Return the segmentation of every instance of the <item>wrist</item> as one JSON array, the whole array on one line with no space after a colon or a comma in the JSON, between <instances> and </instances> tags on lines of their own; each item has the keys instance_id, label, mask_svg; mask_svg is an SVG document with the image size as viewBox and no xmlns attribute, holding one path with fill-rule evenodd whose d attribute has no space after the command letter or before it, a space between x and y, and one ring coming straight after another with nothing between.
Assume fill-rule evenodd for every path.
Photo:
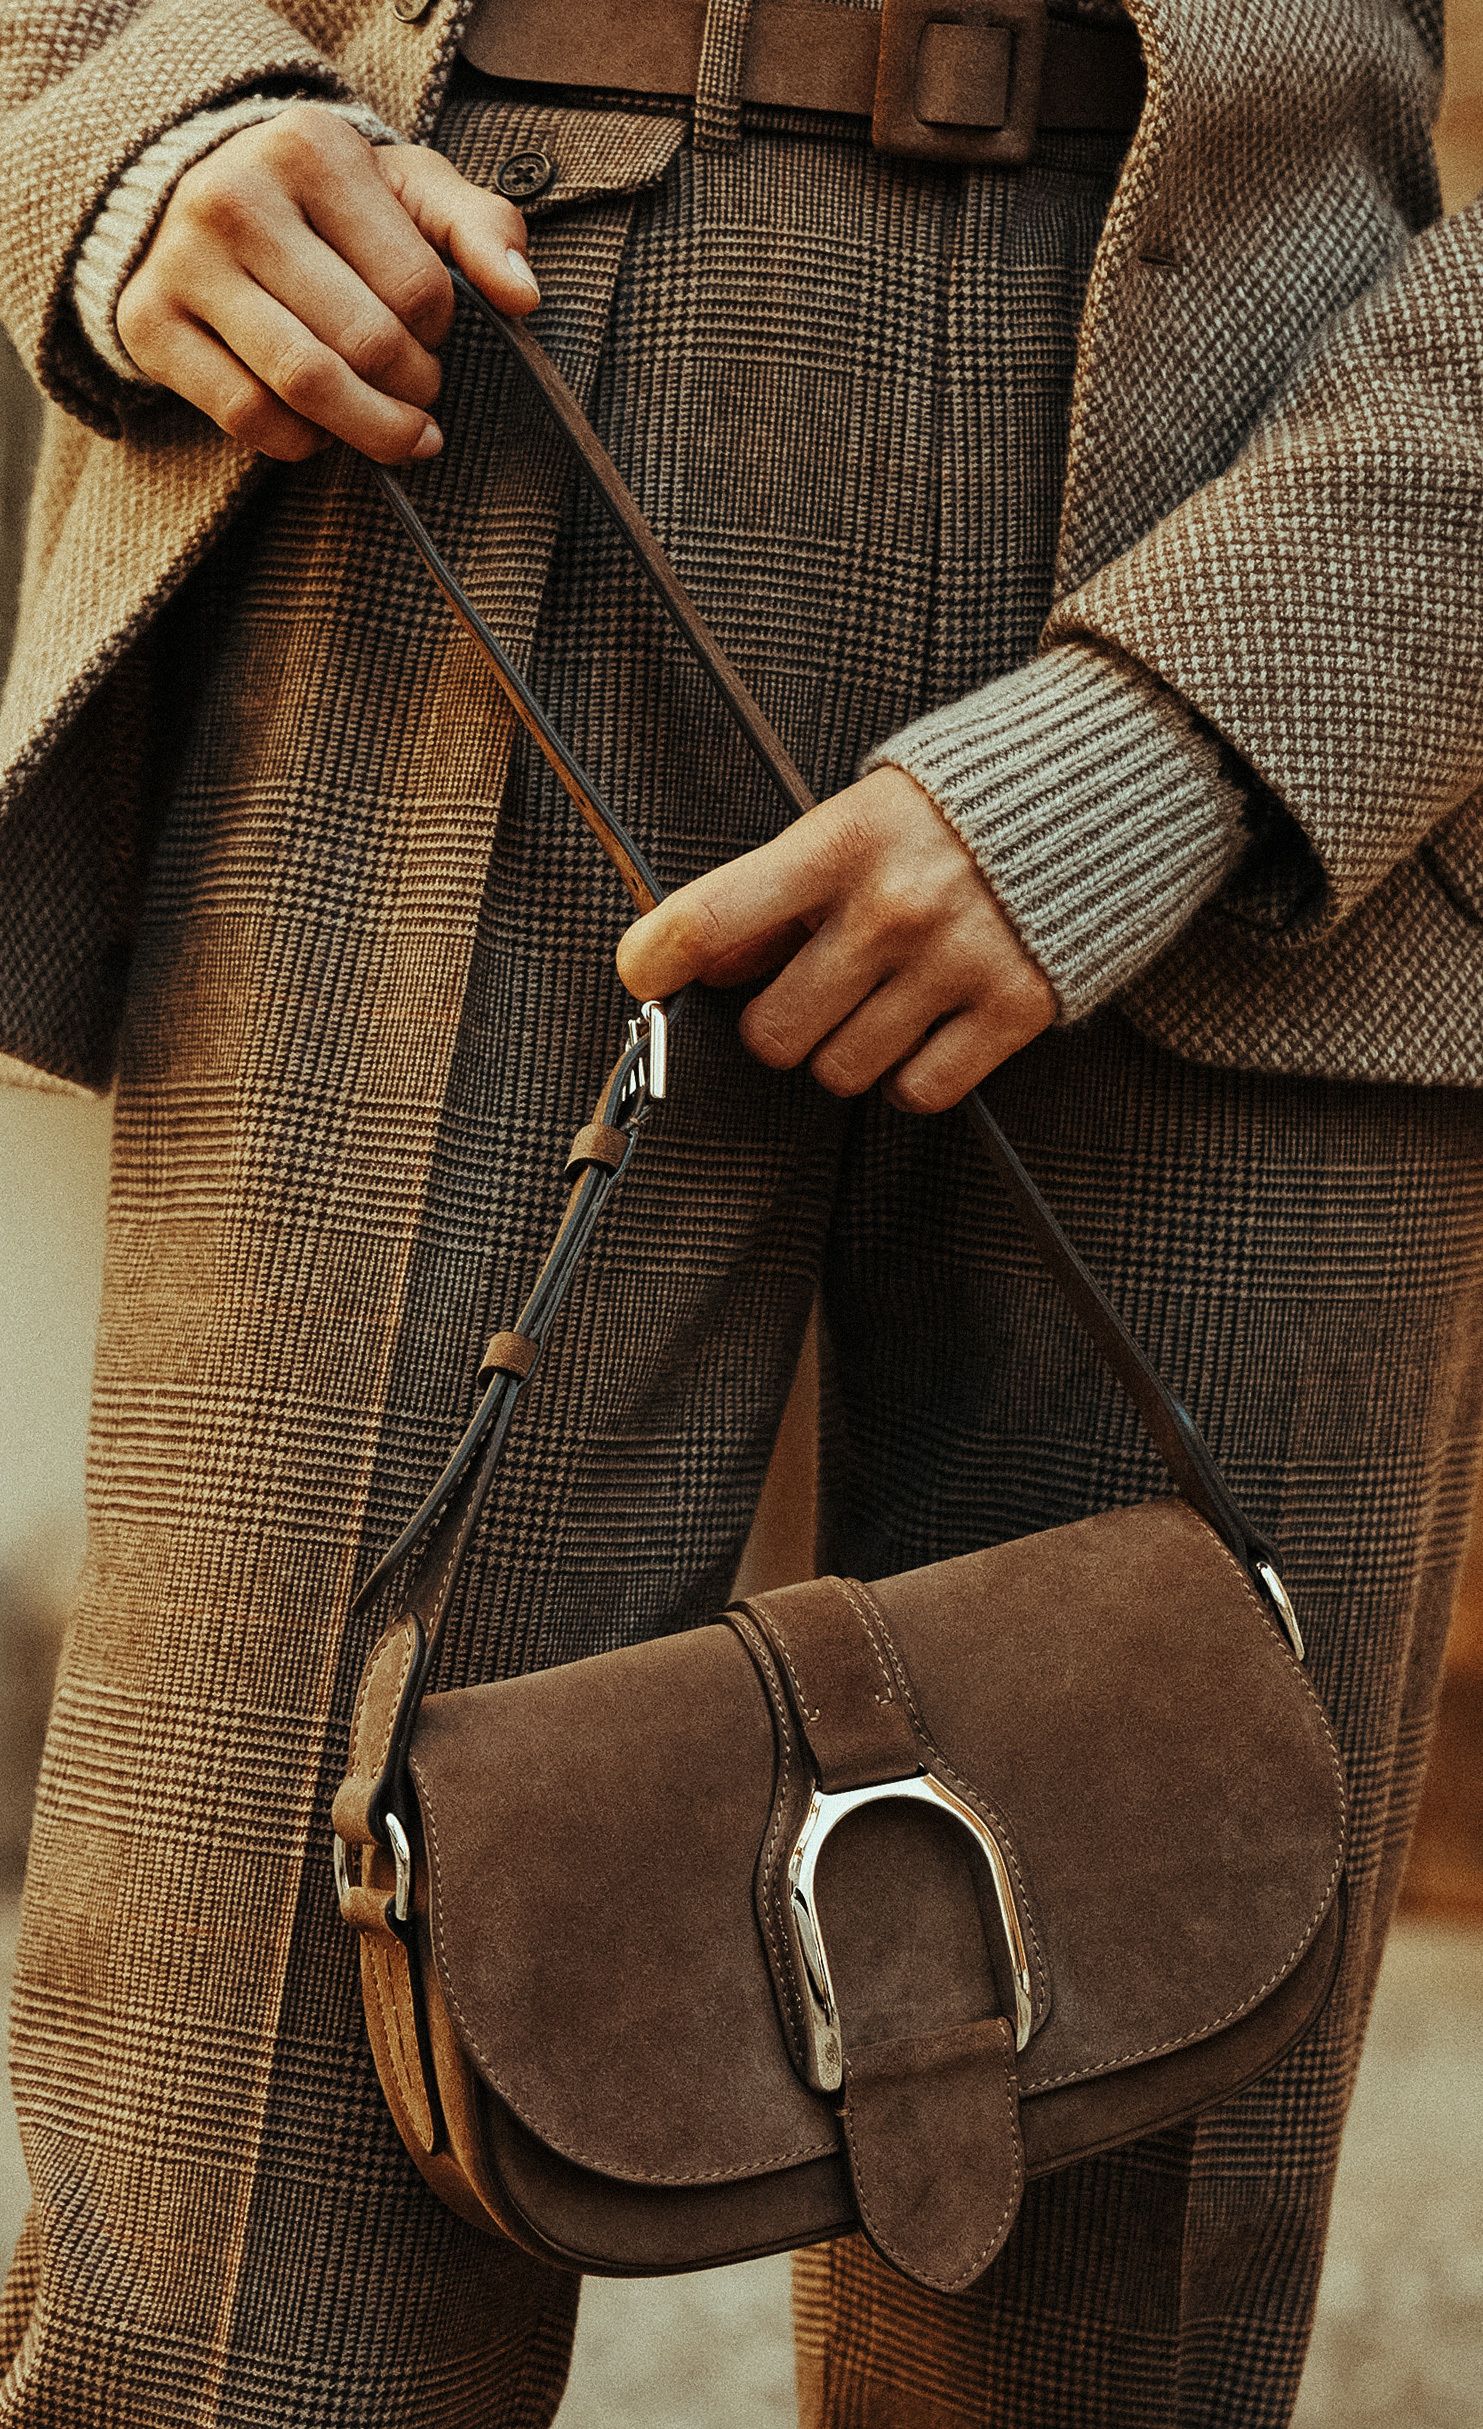
<instances>
[{"instance_id":1,"label":"wrist","mask_svg":"<svg viewBox=\"0 0 1483 2429\"><path fill-rule=\"evenodd\" d=\"M1055 992L1061 1021L1074 1020L1118 992L1169 943L1232 873L1246 845L1245 796L1219 741L1174 694L1135 663L1082 643L1065 643L962 700L931 712L877 746L863 765L901 768L926 792L972 854L1001 909Z\"/></svg>"}]
</instances>

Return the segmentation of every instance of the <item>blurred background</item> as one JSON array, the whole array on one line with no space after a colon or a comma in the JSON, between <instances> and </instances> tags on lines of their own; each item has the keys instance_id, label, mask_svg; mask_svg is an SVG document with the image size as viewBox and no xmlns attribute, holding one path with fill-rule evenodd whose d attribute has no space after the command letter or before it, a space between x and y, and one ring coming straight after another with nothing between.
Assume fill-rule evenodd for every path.
<instances>
[{"instance_id":1,"label":"blurred background","mask_svg":"<svg viewBox=\"0 0 1483 2429\"><path fill-rule=\"evenodd\" d=\"M1352 2114L1299 2429L1483 2429L1483 1521L1459 1596L1427 1793ZM0 1753L0 2003L7 1989L31 1795L56 1652L83 1541L82 1465L103 1233L109 1118L107 1103L36 1085L0 1056ZM785 2260L656 2284L592 2283L584 2295L577 2361L560 2429L787 2429L794 2419ZM812 1531L808 1495L813 1374L806 1358L747 1559L752 1585L805 1573ZM1447 204L1454 209L1483 189L1483 0L1448 0L1450 72L1439 142ZM0 338L0 666L6 654L37 411L27 384ZM24 2172L12 2114L0 2088L0 2267L8 2254L26 2202Z\"/></svg>"}]
</instances>

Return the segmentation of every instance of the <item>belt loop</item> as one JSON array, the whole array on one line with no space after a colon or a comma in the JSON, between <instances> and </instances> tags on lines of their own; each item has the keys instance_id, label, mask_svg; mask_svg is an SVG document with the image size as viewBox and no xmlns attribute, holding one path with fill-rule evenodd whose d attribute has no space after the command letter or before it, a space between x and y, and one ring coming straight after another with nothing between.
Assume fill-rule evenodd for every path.
<instances>
[{"instance_id":1,"label":"belt loop","mask_svg":"<svg viewBox=\"0 0 1483 2429\"><path fill-rule=\"evenodd\" d=\"M740 142L742 63L753 0L707 0L697 72L693 125L696 148L731 147Z\"/></svg>"}]
</instances>

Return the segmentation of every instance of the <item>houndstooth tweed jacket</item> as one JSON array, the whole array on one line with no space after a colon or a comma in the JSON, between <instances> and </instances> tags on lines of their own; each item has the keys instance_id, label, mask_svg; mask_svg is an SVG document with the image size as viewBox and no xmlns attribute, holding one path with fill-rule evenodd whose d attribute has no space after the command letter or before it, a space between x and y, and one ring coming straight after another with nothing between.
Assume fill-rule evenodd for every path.
<instances>
[{"instance_id":1,"label":"houndstooth tweed jacket","mask_svg":"<svg viewBox=\"0 0 1483 2429\"><path fill-rule=\"evenodd\" d=\"M1108 218L1083 318L1055 602L1037 661L961 702L938 703L882 751L920 776L964 834L1072 1013L1113 993L1146 1029L1190 1056L1278 1070L1456 1084L1483 1082L1483 205L1438 224L1428 130L1441 73L1439 0L1130 0L1148 67L1149 97ZM76 258L121 172L163 133L203 107L266 90L359 99L415 139L433 127L469 0L436 0L410 25L379 0L11 0L0 58L0 312L52 402L28 552L20 650L0 716L0 1049L86 1084L107 1078L162 741L151 715L155 615L223 527L255 474L250 457L172 398L133 399L83 338L71 297ZM663 170L674 141L620 110L556 113L558 177L538 209L635 191ZM1236 770L1246 814L1245 852L1212 852ZM527 580L536 598L546 569L533 529Z\"/></svg>"}]
</instances>

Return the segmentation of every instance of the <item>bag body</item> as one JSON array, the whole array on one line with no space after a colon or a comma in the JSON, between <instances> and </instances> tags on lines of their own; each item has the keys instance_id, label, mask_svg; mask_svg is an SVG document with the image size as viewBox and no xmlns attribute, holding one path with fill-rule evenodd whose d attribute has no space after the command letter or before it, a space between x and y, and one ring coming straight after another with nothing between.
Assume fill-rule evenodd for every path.
<instances>
[{"instance_id":1,"label":"bag body","mask_svg":"<svg viewBox=\"0 0 1483 2429\"><path fill-rule=\"evenodd\" d=\"M981 2274L1011 2227L1025 2177L1157 2129L1231 2093L1280 2057L1323 2004L1342 1934L1343 1781L1327 1720L1263 1602L1203 1519L1173 1500L1110 1513L868 1587L830 1578L758 1598L701 1629L528 1676L425 1698L408 1748L413 1899L405 1930L364 1930L361 1961L376 2059L408 2150L443 2199L555 2263L601 2273L669 2272L779 2249L863 2226L884 2256L922 2282L953 2291ZM395 1630L373 1656L359 1752L374 1759L377 1687L404 1667Z\"/></svg>"},{"instance_id":2,"label":"bag body","mask_svg":"<svg viewBox=\"0 0 1483 2429\"><path fill-rule=\"evenodd\" d=\"M1145 1422L1179 1493L868 1585L830 1577L748 1600L701 1629L497 1683L433 1693L437 1649L519 1399L639 1130L665 1096L679 1000L643 1007L567 1160L567 1207L545 1264L513 1327L487 1343L471 1423L426 1500L355 1599L358 1611L396 1580L398 1612L367 1657L333 1822L340 1910L360 1936L363 2000L380 2079L405 2144L430 2185L459 2215L567 2268L632 2275L714 2265L863 2228L891 2264L941 2292L973 2283L1012 2228L1026 2178L1166 2126L1228 2096L1280 2058L1321 2009L1339 1961L1345 1784L1273 1551L1246 1521L1191 1420L1106 1300L976 1091L966 1110L1047 1271ZM532 381L731 716L795 810L809 806L801 777L698 617L555 367L460 281ZM390 475L378 475L399 519L641 909L660 897L653 871L560 740Z\"/></svg>"}]
</instances>

